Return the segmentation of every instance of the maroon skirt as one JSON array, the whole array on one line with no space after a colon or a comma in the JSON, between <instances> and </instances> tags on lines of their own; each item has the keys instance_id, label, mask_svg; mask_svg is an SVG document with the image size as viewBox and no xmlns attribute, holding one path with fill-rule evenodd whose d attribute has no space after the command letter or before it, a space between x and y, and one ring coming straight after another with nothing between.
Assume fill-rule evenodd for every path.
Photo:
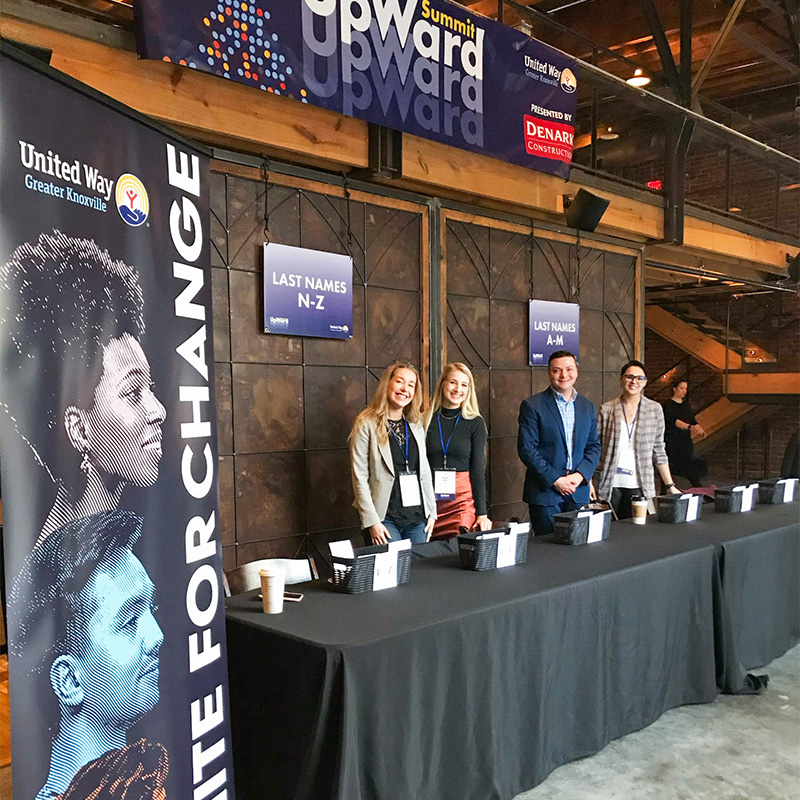
<instances>
[{"instance_id":1,"label":"maroon skirt","mask_svg":"<svg viewBox=\"0 0 800 800\"><path fill-rule=\"evenodd\" d=\"M431 538L442 540L449 539L457 535L461 526L472 529L476 520L476 511L473 498L469 471L461 471L456 473L456 492L454 500L437 500L437 518Z\"/></svg>"}]
</instances>

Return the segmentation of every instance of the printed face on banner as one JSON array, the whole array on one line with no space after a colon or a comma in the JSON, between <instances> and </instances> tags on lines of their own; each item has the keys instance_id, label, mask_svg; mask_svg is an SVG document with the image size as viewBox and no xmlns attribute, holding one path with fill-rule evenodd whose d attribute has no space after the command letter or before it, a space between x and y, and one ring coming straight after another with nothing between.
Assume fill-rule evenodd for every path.
<instances>
[{"instance_id":1,"label":"printed face on banner","mask_svg":"<svg viewBox=\"0 0 800 800\"><path fill-rule=\"evenodd\" d=\"M104 349L102 377L95 391L93 408L86 414L87 425L86 438L91 460L100 472L138 486L150 486L156 481L162 454L162 425L166 417L166 410L154 393L149 363L138 341L127 334L111 341Z\"/></svg>"},{"instance_id":2,"label":"printed face on banner","mask_svg":"<svg viewBox=\"0 0 800 800\"><path fill-rule=\"evenodd\" d=\"M110 727L125 731L155 706L159 698L159 654L164 636L153 614L155 589L141 562L129 549L115 553L99 566L79 596L79 606L92 614L80 625L76 649L83 700L82 710L88 718L101 727Z\"/></svg>"},{"instance_id":3,"label":"printed face on banner","mask_svg":"<svg viewBox=\"0 0 800 800\"><path fill-rule=\"evenodd\" d=\"M133 7L137 22L137 51L143 56L210 72L266 92L295 99L367 121L567 178L572 155L577 89L574 60L523 33L486 18L448 0L245 0L137 0Z\"/></svg>"}]
</instances>

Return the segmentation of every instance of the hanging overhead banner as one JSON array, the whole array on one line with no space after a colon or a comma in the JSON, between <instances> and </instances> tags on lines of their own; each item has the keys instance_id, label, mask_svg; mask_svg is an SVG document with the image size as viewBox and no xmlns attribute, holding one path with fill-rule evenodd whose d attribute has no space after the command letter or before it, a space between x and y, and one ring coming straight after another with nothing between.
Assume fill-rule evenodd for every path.
<instances>
[{"instance_id":1,"label":"hanging overhead banner","mask_svg":"<svg viewBox=\"0 0 800 800\"><path fill-rule=\"evenodd\" d=\"M0 65L0 376L0 422L14 798L80 800L110 796L220 800L233 797L217 488L209 252L208 160L194 148L31 61L4 44Z\"/></svg>"},{"instance_id":2,"label":"hanging overhead banner","mask_svg":"<svg viewBox=\"0 0 800 800\"><path fill-rule=\"evenodd\" d=\"M210 72L253 87L402 131L567 178L571 161L576 105L576 69L574 60L530 37L445 0L168 0L137 0L134 6L139 54L147 58L163 60Z\"/></svg>"}]
</instances>

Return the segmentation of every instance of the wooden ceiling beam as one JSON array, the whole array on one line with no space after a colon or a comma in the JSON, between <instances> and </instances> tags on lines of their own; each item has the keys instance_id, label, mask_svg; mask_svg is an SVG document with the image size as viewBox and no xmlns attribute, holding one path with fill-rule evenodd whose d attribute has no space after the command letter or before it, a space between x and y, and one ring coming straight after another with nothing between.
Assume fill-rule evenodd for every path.
<instances>
[{"instance_id":1,"label":"wooden ceiling beam","mask_svg":"<svg viewBox=\"0 0 800 800\"><path fill-rule=\"evenodd\" d=\"M786 58L775 52L766 45L739 28L734 28L731 33L741 42L753 50L771 61L792 75L796 76L798 69L796 65Z\"/></svg>"},{"instance_id":2,"label":"wooden ceiling beam","mask_svg":"<svg viewBox=\"0 0 800 800\"><path fill-rule=\"evenodd\" d=\"M739 14L743 8L746 0L734 0L734 4L729 11L720 29L715 42L703 63L693 79L691 88L693 96L697 95L702 84L709 71L714 60L734 25Z\"/></svg>"}]
</instances>

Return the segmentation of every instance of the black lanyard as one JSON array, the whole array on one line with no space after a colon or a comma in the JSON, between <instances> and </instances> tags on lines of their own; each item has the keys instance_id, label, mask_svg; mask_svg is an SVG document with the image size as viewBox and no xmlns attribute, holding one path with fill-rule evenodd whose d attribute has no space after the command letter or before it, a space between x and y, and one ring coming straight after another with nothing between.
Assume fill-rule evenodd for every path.
<instances>
[{"instance_id":1,"label":"black lanyard","mask_svg":"<svg viewBox=\"0 0 800 800\"><path fill-rule=\"evenodd\" d=\"M437 411L437 418L440 440L443 453L443 465L446 470L447 468L447 452L456 428L461 417L461 413L460 411L455 419L455 423L446 444L444 443L441 422L441 413Z\"/></svg>"},{"instance_id":2,"label":"black lanyard","mask_svg":"<svg viewBox=\"0 0 800 800\"><path fill-rule=\"evenodd\" d=\"M406 468L405 471L410 473L409 464L409 427L407 422L404 418L405 430L405 451L404 455ZM391 424L387 421L389 429L402 453L402 449L403 447Z\"/></svg>"}]
</instances>

